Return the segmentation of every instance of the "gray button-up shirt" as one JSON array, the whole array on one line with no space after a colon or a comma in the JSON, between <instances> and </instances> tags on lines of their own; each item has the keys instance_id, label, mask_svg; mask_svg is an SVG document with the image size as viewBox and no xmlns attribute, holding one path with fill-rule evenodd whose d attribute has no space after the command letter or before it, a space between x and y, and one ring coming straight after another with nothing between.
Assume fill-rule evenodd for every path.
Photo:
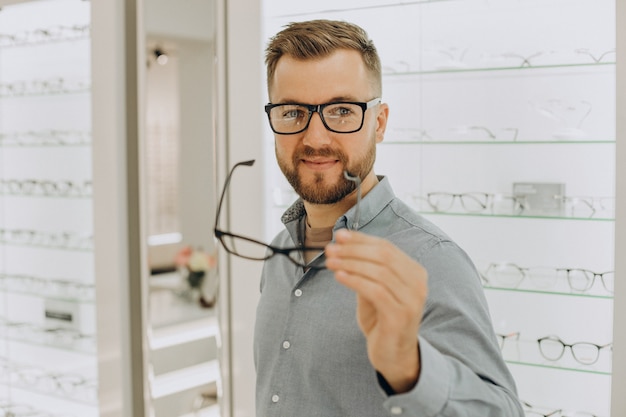
<instances>
[{"instance_id":1,"label":"gray button-up shirt","mask_svg":"<svg viewBox=\"0 0 626 417\"><path fill-rule=\"evenodd\" d=\"M419 335L421 365L419 381L409 393L388 396L378 382L377 375L367 357L366 341L356 322L356 297L353 291L337 283L332 272L326 269L305 271L282 256L276 256L265 262L261 282L261 294L256 317L254 355L257 374L256 417L367 417L371 416L454 417L466 416L485 417L522 417L523 413L516 396L515 384L502 358L493 330L479 276L469 257L439 229L396 198L387 179L382 179L362 200L359 231L388 239L425 267L429 276L429 291ZM299 199L282 217L286 229L274 239L273 244L280 247L292 247L301 243L304 206ZM332 232L351 225L354 207L337 221ZM323 254L312 262L324 263Z\"/></svg>"}]
</instances>

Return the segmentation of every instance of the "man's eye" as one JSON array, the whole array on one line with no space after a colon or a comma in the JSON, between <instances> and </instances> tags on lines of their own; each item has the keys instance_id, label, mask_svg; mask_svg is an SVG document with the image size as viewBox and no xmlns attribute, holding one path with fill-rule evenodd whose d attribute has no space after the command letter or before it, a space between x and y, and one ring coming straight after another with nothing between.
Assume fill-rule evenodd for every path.
<instances>
[{"instance_id":1,"label":"man's eye","mask_svg":"<svg viewBox=\"0 0 626 417\"><path fill-rule=\"evenodd\" d=\"M299 116L300 112L297 110L290 110L286 112L285 113L283 116L285 118L296 118Z\"/></svg>"},{"instance_id":2,"label":"man's eye","mask_svg":"<svg viewBox=\"0 0 626 417\"><path fill-rule=\"evenodd\" d=\"M281 117L283 119L293 119L302 118L303 114L302 110L295 108L291 109L288 109L282 112Z\"/></svg>"},{"instance_id":3,"label":"man's eye","mask_svg":"<svg viewBox=\"0 0 626 417\"><path fill-rule=\"evenodd\" d=\"M348 106L343 106L339 105L331 108L328 108L327 111L328 116L333 117L346 117L350 116L354 114L354 112L352 108Z\"/></svg>"}]
</instances>

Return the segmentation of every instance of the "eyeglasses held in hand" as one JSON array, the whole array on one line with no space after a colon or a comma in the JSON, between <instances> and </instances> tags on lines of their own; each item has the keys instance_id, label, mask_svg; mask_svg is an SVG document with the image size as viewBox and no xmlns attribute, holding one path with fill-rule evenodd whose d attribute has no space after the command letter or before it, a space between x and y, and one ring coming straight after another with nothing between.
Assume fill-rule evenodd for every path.
<instances>
[{"instance_id":1,"label":"eyeglasses held in hand","mask_svg":"<svg viewBox=\"0 0 626 417\"><path fill-rule=\"evenodd\" d=\"M318 253L323 252L324 247L311 247L303 246L283 248L264 243L252 238L224 231L218 228L221 210L223 205L225 195L229 185L232 176L236 168L240 166L252 166L256 160L249 160L240 162L234 165L226 178L217 210L214 230L214 234L227 252L233 255L250 260L265 261L277 255L282 255L287 256L289 260L298 266L309 269L325 269L324 265L314 265L305 263L307 259L313 259ZM349 180L355 182L357 193L357 202L355 208L355 215L352 227L355 231L358 227L359 217L359 211L361 196L361 179L357 176L352 176L344 171L344 177Z\"/></svg>"},{"instance_id":2,"label":"eyeglasses held in hand","mask_svg":"<svg viewBox=\"0 0 626 417\"><path fill-rule=\"evenodd\" d=\"M265 111L268 115L270 126L274 133L287 135L301 133L307 129L310 123L313 113L318 113L324 125L329 131L337 133L353 133L359 131L363 125L366 110L380 103L381 98L375 98L367 102L335 102L316 105L295 103L275 104L270 103L265 106Z\"/></svg>"}]
</instances>

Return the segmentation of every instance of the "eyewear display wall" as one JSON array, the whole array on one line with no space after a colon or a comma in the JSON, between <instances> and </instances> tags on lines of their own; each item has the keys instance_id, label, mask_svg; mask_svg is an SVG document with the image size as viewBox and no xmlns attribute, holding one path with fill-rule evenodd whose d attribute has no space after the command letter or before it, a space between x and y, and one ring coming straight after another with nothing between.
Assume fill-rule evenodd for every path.
<instances>
[{"instance_id":1,"label":"eyewear display wall","mask_svg":"<svg viewBox=\"0 0 626 417\"><path fill-rule=\"evenodd\" d=\"M76 0L26 2L4 5L0 11L0 342L0 416L32 416L95 417L99 415L98 407L94 267L92 207L90 25L90 3Z\"/></svg>"}]
</instances>

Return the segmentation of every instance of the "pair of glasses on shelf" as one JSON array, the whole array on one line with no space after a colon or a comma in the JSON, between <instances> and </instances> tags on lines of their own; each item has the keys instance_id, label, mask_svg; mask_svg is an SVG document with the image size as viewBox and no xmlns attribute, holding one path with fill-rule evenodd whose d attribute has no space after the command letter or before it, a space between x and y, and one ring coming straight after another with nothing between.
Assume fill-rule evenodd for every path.
<instances>
[{"instance_id":1,"label":"pair of glasses on shelf","mask_svg":"<svg viewBox=\"0 0 626 417\"><path fill-rule=\"evenodd\" d=\"M522 404L524 409L525 417L599 417L594 414L589 412L583 411L576 411L560 409L556 409L544 407L540 407L532 405L525 401L523 401Z\"/></svg>"},{"instance_id":2,"label":"pair of glasses on shelf","mask_svg":"<svg viewBox=\"0 0 626 417\"><path fill-rule=\"evenodd\" d=\"M612 343L603 345L587 342L578 342L570 344L566 343L559 337L555 335L550 335L537 339L541 355L546 359L552 361L557 361L563 357L565 350L569 348L574 359L579 363L585 365L591 365L597 362L602 349L612 349ZM506 334L496 333L496 335L500 349L503 349L508 340L509 343L519 341L520 337L520 332L511 332Z\"/></svg>"},{"instance_id":3,"label":"pair of glasses on shelf","mask_svg":"<svg viewBox=\"0 0 626 417\"><path fill-rule=\"evenodd\" d=\"M12 245L30 246L39 247L44 247L56 249L79 250L91 250L93 247L93 236L89 235L70 232L48 232L26 229L0 229L0 243Z\"/></svg>"},{"instance_id":4,"label":"pair of glasses on shelf","mask_svg":"<svg viewBox=\"0 0 626 417\"><path fill-rule=\"evenodd\" d=\"M67 279L52 279L23 274L14 274L0 273L0 288L9 291L19 292L47 297L59 297L80 299L84 301L93 300L95 295L95 289L93 284Z\"/></svg>"},{"instance_id":5,"label":"pair of glasses on shelf","mask_svg":"<svg viewBox=\"0 0 626 417\"><path fill-rule=\"evenodd\" d=\"M35 29L12 34L0 33L0 47L11 47L35 45L57 42L69 41L88 38L90 35L90 25L77 25L69 26L59 25Z\"/></svg>"},{"instance_id":6,"label":"pair of glasses on shelf","mask_svg":"<svg viewBox=\"0 0 626 417\"><path fill-rule=\"evenodd\" d=\"M601 282L603 288L609 293L613 294L614 290L614 271L607 271L600 273L581 268L528 267L523 267L514 263L506 262L491 263L481 272L481 276L485 284L499 287L510 288L518 288L524 280L528 280L533 287L539 289L550 289L555 287L560 279L567 282L570 290L583 293L591 290L595 283L598 277Z\"/></svg>"},{"instance_id":7,"label":"pair of glasses on shelf","mask_svg":"<svg viewBox=\"0 0 626 417\"><path fill-rule=\"evenodd\" d=\"M31 405L27 404L0 400L0 417L75 417L74 415L64 414L52 413L36 408Z\"/></svg>"},{"instance_id":8,"label":"pair of glasses on shelf","mask_svg":"<svg viewBox=\"0 0 626 417\"><path fill-rule=\"evenodd\" d=\"M590 218L604 215L605 216L613 217L615 212L615 197L585 197L577 196L555 195L554 199L562 203L565 207L566 212L573 217L583 217Z\"/></svg>"},{"instance_id":9,"label":"pair of glasses on shelf","mask_svg":"<svg viewBox=\"0 0 626 417\"><path fill-rule=\"evenodd\" d=\"M88 91L91 85L87 82L71 80L67 80L61 77L54 78L28 81L15 81L8 83L0 83L0 97L19 97L39 95L49 95L70 93Z\"/></svg>"},{"instance_id":10,"label":"pair of glasses on shelf","mask_svg":"<svg viewBox=\"0 0 626 417\"><path fill-rule=\"evenodd\" d=\"M5 366L9 373L10 377L11 383L17 386L35 390L43 393L78 399L85 401L90 402L96 399L96 380L88 378L78 374L54 372L43 369L39 367L29 365L6 362Z\"/></svg>"},{"instance_id":11,"label":"pair of glasses on shelf","mask_svg":"<svg viewBox=\"0 0 626 417\"><path fill-rule=\"evenodd\" d=\"M92 195L92 180L87 180L78 182L67 180L52 180L30 179L0 179L0 194L28 196L61 197L88 197Z\"/></svg>"},{"instance_id":12,"label":"pair of glasses on shelf","mask_svg":"<svg viewBox=\"0 0 626 417\"><path fill-rule=\"evenodd\" d=\"M503 349L507 340L519 341L520 336L520 332L511 332L506 334L500 333L496 333L496 335L500 349Z\"/></svg>"},{"instance_id":13,"label":"pair of glasses on shelf","mask_svg":"<svg viewBox=\"0 0 626 417\"><path fill-rule=\"evenodd\" d=\"M68 328L53 328L43 327L32 323L17 321L8 321L0 318L0 334L9 339L24 342L41 345L60 347L72 350L91 352L95 350L95 346L96 340L94 335L84 334L77 330Z\"/></svg>"},{"instance_id":14,"label":"pair of glasses on shelf","mask_svg":"<svg viewBox=\"0 0 626 417\"><path fill-rule=\"evenodd\" d=\"M217 210L214 231L215 236L228 253L246 259L260 261L265 261L277 255L283 255L296 265L308 269L324 269L325 265L318 265L307 263L305 259L311 259L324 250L324 247L311 247L303 246L282 248L268 244L252 238L225 231L219 228L219 223L221 211L224 203L224 199L233 174L236 169L241 166L252 166L255 161L250 160L237 163L233 166L226 179L219 202ZM344 177L348 180L354 183L357 197L354 219L352 225L352 229L357 230L359 226L360 214L361 192L361 179L357 176L353 176L344 170Z\"/></svg>"},{"instance_id":15,"label":"pair of glasses on shelf","mask_svg":"<svg viewBox=\"0 0 626 417\"><path fill-rule=\"evenodd\" d=\"M431 192L426 195L426 201L429 207L436 212L449 212L453 210L457 201L465 212L475 214L483 213L519 215L526 209L527 203L525 198L520 196L479 192L454 193L444 192Z\"/></svg>"},{"instance_id":16,"label":"pair of glasses on shelf","mask_svg":"<svg viewBox=\"0 0 626 417\"><path fill-rule=\"evenodd\" d=\"M475 125L468 125L445 128L433 129L413 128L409 127L399 128L395 128L391 130L394 141L403 142L401 141L409 142L413 141L438 143L439 142L490 142L501 141L512 142L517 141L519 129L514 127L507 127L498 129L491 127Z\"/></svg>"},{"instance_id":17,"label":"pair of glasses on shelf","mask_svg":"<svg viewBox=\"0 0 626 417\"><path fill-rule=\"evenodd\" d=\"M63 146L86 145L91 143L91 134L89 131L71 130L43 129L45 130L22 131L5 133L0 133L0 146Z\"/></svg>"},{"instance_id":18,"label":"pair of glasses on shelf","mask_svg":"<svg viewBox=\"0 0 626 417\"><path fill-rule=\"evenodd\" d=\"M540 352L545 359L552 361L557 361L562 358L566 348L569 348L574 359L579 363L585 365L591 365L597 362L602 349L612 349L612 343L601 345L588 342L578 342L570 344L563 341L560 337L554 335L550 335L538 339L537 342L539 346Z\"/></svg>"}]
</instances>

